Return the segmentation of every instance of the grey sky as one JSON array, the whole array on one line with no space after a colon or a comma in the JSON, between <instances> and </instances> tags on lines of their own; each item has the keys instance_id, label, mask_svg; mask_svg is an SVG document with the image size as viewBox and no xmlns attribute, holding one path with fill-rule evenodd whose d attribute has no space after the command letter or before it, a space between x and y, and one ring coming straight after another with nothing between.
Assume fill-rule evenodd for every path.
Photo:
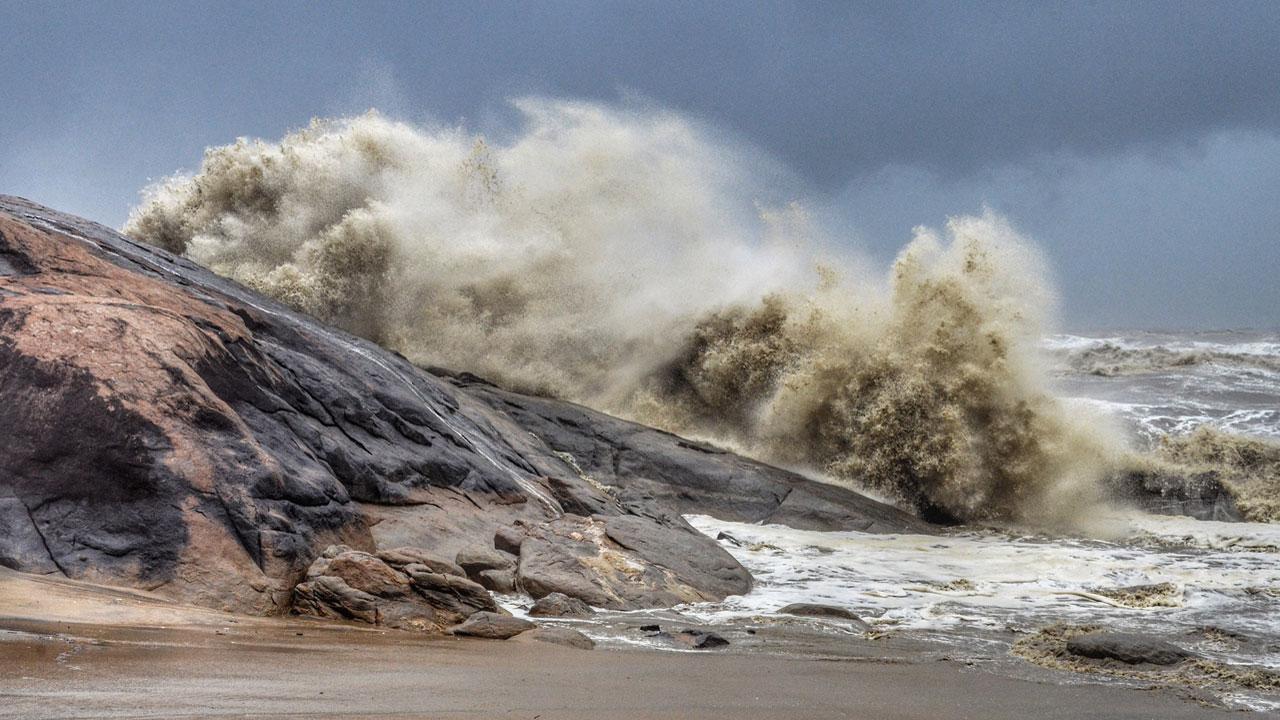
<instances>
[{"instance_id":1,"label":"grey sky","mask_svg":"<svg viewBox=\"0 0 1280 720\"><path fill-rule=\"evenodd\" d=\"M0 1L0 192L16 193L118 226L148 180L197 165L203 147L246 135L274 138L314 117L355 112L374 105L408 120L433 118L499 133L512 117L503 100L528 93L623 102L638 97L692 115L758 146L790 167L827 216L876 257L888 259L917 226L989 206L1007 215L1048 250L1059 278L1066 321L1076 327L1280 326L1280 3L693 3L148 3L31 3Z\"/></svg>"}]
</instances>

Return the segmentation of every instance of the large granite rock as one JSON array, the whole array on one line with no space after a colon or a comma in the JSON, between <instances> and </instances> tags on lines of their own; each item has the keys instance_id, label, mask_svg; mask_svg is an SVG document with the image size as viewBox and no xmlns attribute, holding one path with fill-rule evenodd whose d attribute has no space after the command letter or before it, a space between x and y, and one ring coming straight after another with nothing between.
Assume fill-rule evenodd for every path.
<instances>
[{"instance_id":1,"label":"large granite rock","mask_svg":"<svg viewBox=\"0 0 1280 720\"><path fill-rule=\"evenodd\" d=\"M806 528L928 532L928 526L898 510L850 492L567 403L507 393L468 376L424 372L393 352L325 326L167 252L132 241L104 227L15 198L0 195L0 428L0 563L15 569L153 590L184 601L250 613L284 612L295 602L353 617L385 617L390 596L461 614L472 605L457 596L467 570L451 560L460 551L500 546L520 555L520 568L474 570L496 588L515 580L534 593L558 591L607 607L634 607L723 596L750 587L745 569L679 519L681 513L706 513L733 520L785 522ZM306 577L315 560L332 544L366 554L327 573ZM591 526L585 545L571 527Z\"/></svg>"},{"instance_id":2,"label":"large granite rock","mask_svg":"<svg viewBox=\"0 0 1280 720\"><path fill-rule=\"evenodd\" d=\"M662 523L652 519L634 516L595 516L591 518L567 515L534 529L522 544L517 576L518 586L535 599L558 593L583 600L591 606L613 609L653 608L711 600L748 592L752 584L751 575L714 541L679 523Z\"/></svg>"},{"instance_id":3,"label":"large granite rock","mask_svg":"<svg viewBox=\"0 0 1280 720\"><path fill-rule=\"evenodd\" d=\"M423 565L412 562L396 568L377 556L342 546L330 546L309 568L306 580L294 587L294 608L298 613L325 618L358 620L372 624L405 629L441 631L480 612L499 612L496 603L484 588L460 576L438 573ZM411 549L401 549L400 556L417 554Z\"/></svg>"},{"instance_id":4,"label":"large granite rock","mask_svg":"<svg viewBox=\"0 0 1280 720\"><path fill-rule=\"evenodd\" d=\"M551 489L561 503L583 515L634 513L668 517L686 514L708 514L724 520L784 524L801 529L932 533L932 526L900 510L841 487L812 481L795 473L744 458L726 451L570 403L509 392L468 374L454 374L434 368L473 398L502 413L512 426L526 430L524 435L511 438L538 472L565 485L564 490L552 484ZM575 477L587 483L567 482Z\"/></svg>"}]
</instances>

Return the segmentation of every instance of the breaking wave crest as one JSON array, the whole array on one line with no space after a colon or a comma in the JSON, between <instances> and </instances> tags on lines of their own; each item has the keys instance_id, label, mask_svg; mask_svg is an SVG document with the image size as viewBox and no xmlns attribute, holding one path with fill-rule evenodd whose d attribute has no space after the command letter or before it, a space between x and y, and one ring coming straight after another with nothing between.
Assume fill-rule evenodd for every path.
<instances>
[{"instance_id":1,"label":"breaking wave crest","mask_svg":"<svg viewBox=\"0 0 1280 720\"><path fill-rule=\"evenodd\" d=\"M1037 347L1053 300L1046 272L1037 252L994 214L953 219L942 232L918 229L885 278L825 240L800 204L759 205L779 176L759 158L670 113L625 111L584 103L525 100L516 104L525 116L523 130L508 142L491 144L458 128L423 129L376 115L317 122L274 143L246 140L207 150L199 172L154 185L127 222L126 232L189 257L307 312L400 351L417 363L467 369L519 389L572 399L668 429L719 440L770 461L803 467L892 496L935 519L1061 522L1096 499L1096 486L1115 451L1107 429L1049 394Z\"/></svg>"},{"instance_id":2,"label":"breaking wave crest","mask_svg":"<svg viewBox=\"0 0 1280 720\"><path fill-rule=\"evenodd\" d=\"M1280 348L1270 347L1270 352L1256 351L1234 351L1203 347L1135 346L1103 341L1062 353L1068 367L1075 372L1106 377L1156 372L1211 364L1280 373Z\"/></svg>"}]
</instances>

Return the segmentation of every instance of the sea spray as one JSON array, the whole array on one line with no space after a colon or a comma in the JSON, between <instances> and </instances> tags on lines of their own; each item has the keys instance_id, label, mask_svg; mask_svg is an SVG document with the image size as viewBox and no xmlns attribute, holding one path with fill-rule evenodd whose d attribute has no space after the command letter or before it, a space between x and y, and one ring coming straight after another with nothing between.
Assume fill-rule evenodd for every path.
<instances>
[{"instance_id":1,"label":"sea spray","mask_svg":"<svg viewBox=\"0 0 1280 720\"><path fill-rule=\"evenodd\" d=\"M1215 477L1228 491L1243 516L1252 522L1280 522L1280 444L1272 440L1227 434L1207 426L1203 426L1189 435L1164 438L1155 451L1156 462L1170 463L1172 472L1184 474L1206 473Z\"/></svg>"},{"instance_id":2,"label":"sea spray","mask_svg":"<svg viewBox=\"0 0 1280 720\"><path fill-rule=\"evenodd\" d=\"M1036 347L1053 304L1044 263L1007 223L992 214L952 220L942 234L920 229L885 280L823 238L800 204L759 205L778 173L757 157L672 113L623 111L591 104L528 100L518 103L526 125L510 142L490 144L457 128L424 129L372 114L316 123L275 143L245 140L207 150L199 173L158 183L131 215L125 232L177 252L317 316L398 350L419 363L465 368L519 389L576 400L676 431L717 438L768 460L809 468L889 495L937 520L1066 521L1096 499L1096 482L1115 450L1096 420L1068 410L1048 392Z\"/></svg>"},{"instance_id":3,"label":"sea spray","mask_svg":"<svg viewBox=\"0 0 1280 720\"><path fill-rule=\"evenodd\" d=\"M633 410L647 421L708 435L734 437L755 454L792 464L815 466L837 478L867 486L916 508L923 516L939 521L1016 519L1040 524L1070 521L1097 498L1096 482L1117 456L1096 418L1072 413L1047 392L1037 347L1049 301L1042 260L1006 224L991 215L951 220L945 239L922 229L895 262L886 304L873 310L852 303L833 275L819 292L804 298L768 297L754 310L731 309L698 322L683 353L649 380L650 398Z\"/></svg>"}]
</instances>

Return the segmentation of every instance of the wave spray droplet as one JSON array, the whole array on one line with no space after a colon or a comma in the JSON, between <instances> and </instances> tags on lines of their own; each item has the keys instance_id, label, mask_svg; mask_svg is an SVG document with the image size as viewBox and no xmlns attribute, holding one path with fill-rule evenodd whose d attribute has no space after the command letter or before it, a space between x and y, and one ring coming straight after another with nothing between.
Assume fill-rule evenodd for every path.
<instances>
[{"instance_id":1,"label":"wave spray droplet","mask_svg":"<svg viewBox=\"0 0 1280 720\"><path fill-rule=\"evenodd\" d=\"M1034 249L994 214L953 219L941 234L919 228L886 279L824 240L799 204L764 209L756 203L776 177L759 158L670 113L624 111L586 103L523 100L524 129L507 143L492 144L458 129L425 129L371 115L316 123L275 143L245 140L208 150L198 173L154 185L126 224L125 232L187 256L301 309L397 350L419 363L470 370L519 389L572 399L668 429L718 440L765 459L808 469L891 496L934 519L1064 523L1095 501L1097 482L1114 452L1108 431L1050 395L1036 348L1053 301L1044 265Z\"/></svg>"}]
</instances>

